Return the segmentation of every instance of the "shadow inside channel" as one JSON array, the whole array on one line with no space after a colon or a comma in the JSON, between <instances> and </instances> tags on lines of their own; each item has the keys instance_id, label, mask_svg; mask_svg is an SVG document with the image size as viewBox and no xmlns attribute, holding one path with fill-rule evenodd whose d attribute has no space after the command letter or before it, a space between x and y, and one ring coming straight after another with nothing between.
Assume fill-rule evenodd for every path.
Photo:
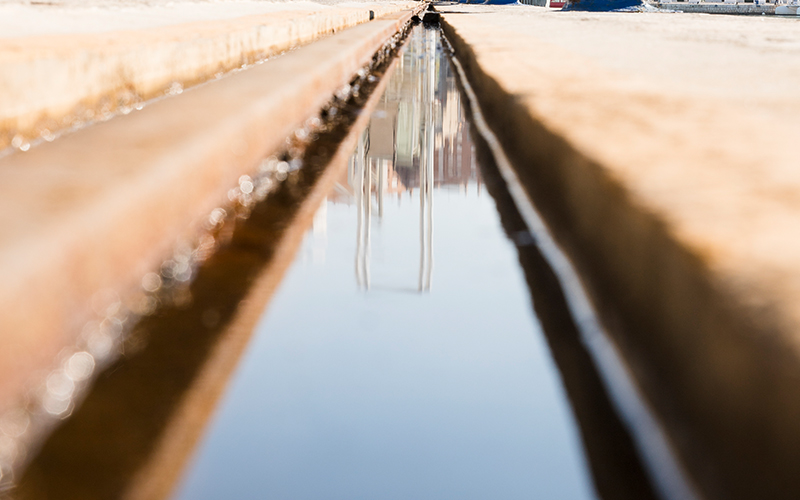
<instances>
[{"instance_id":1,"label":"shadow inside channel","mask_svg":"<svg viewBox=\"0 0 800 500\"><path fill-rule=\"evenodd\" d=\"M554 272L539 251L502 178L495 165L491 152L479 134L473 131L473 138L480 161L481 171L487 190L495 200L503 228L508 236L516 245L520 264L531 294L532 306L540 322L553 358L557 365L574 414L576 418L596 489L600 497L606 500L658 499L648 478L628 431L615 410L591 357L584 346L574 320L569 311L563 291Z\"/></svg>"}]
</instances>

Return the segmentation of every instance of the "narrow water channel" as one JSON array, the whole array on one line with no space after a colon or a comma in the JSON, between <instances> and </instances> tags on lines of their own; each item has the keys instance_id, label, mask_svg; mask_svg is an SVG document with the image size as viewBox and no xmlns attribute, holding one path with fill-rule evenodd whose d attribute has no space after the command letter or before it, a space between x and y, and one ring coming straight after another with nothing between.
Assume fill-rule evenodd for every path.
<instances>
[{"instance_id":1,"label":"narrow water channel","mask_svg":"<svg viewBox=\"0 0 800 500\"><path fill-rule=\"evenodd\" d=\"M174 495L181 500L232 498L314 499L590 499L598 497L576 417L535 309L518 245L501 222L496 201L487 190L461 98L437 30L417 26L405 46L387 88L342 177L317 214L294 263L264 314L250 345Z\"/></svg>"}]
</instances>

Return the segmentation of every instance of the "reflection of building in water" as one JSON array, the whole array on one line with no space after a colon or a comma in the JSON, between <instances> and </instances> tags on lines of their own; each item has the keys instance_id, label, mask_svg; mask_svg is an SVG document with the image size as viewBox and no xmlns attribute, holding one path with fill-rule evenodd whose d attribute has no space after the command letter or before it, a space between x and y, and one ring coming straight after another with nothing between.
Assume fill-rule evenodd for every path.
<instances>
[{"instance_id":1,"label":"reflection of building in water","mask_svg":"<svg viewBox=\"0 0 800 500\"><path fill-rule=\"evenodd\" d=\"M337 191L331 198L333 202L355 203L355 189L362 186L360 168L369 169L371 182L369 192L377 204L375 215L381 216L385 195L399 195L420 188L420 170L425 167L425 148L433 150L432 164L433 186L476 184L480 190L481 179L475 163L473 146L455 80L438 40L427 40L438 35L429 31L424 40L413 40L406 46L393 76L365 131L363 157L359 151L351 158L346 181L342 179ZM425 52L425 44L434 44L433 57ZM432 131L432 140L426 139Z\"/></svg>"},{"instance_id":2,"label":"reflection of building in water","mask_svg":"<svg viewBox=\"0 0 800 500\"><path fill-rule=\"evenodd\" d=\"M327 235L327 199L323 201L313 217L311 230L313 237L305 247L301 255L303 262L311 262L315 264L324 264L326 257Z\"/></svg>"},{"instance_id":3,"label":"reflection of building in water","mask_svg":"<svg viewBox=\"0 0 800 500\"><path fill-rule=\"evenodd\" d=\"M476 167L474 150L455 80L446 60L436 30L427 30L424 38L413 38L406 47L385 92L358 144L356 151L350 159L346 180L342 179L330 201L356 204L358 211L355 271L357 284L364 289L370 288L370 232L373 217L382 218L386 196L400 200L404 193L411 195L418 189L420 202L420 258L418 291L431 289L433 262L433 188L447 185L467 186L475 182L479 191L481 180Z\"/></svg>"}]
</instances>

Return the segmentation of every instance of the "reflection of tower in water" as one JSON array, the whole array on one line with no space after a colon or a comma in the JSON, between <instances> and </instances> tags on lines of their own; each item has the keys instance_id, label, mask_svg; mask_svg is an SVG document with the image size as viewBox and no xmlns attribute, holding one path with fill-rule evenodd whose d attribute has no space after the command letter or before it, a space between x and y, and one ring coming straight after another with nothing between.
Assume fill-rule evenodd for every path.
<instances>
[{"instance_id":1,"label":"reflection of tower in water","mask_svg":"<svg viewBox=\"0 0 800 500\"><path fill-rule=\"evenodd\" d=\"M424 79L420 87L426 95L427 99L421 100L427 104L424 110L425 120L422 161L420 163L420 259L418 289L420 291L430 290L431 286L433 265L433 164L434 160L436 111L435 107L436 69L436 31L427 29L425 40L426 48L425 53L427 66L423 72L419 72L420 77Z\"/></svg>"},{"instance_id":2,"label":"reflection of tower in water","mask_svg":"<svg viewBox=\"0 0 800 500\"><path fill-rule=\"evenodd\" d=\"M481 180L474 161L474 151L454 77L448 69L436 30L426 30L424 37L412 39L403 50L396 72L358 143L357 150L351 158L346 183L342 183L332 198L333 202L353 202L357 209L357 233L355 263L356 283L362 289L370 289L370 251L373 214L379 224L384 214L385 197L395 195L399 203L405 192L412 196L417 186L420 199L419 230L420 251L417 290L421 292L431 289L433 266L433 190L439 186L458 185L465 193L468 184L476 183L480 194Z\"/></svg>"},{"instance_id":3,"label":"reflection of tower in water","mask_svg":"<svg viewBox=\"0 0 800 500\"><path fill-rule=\"evenodd\" d=\"M353 185L357 210L357 239L355 263L356 269L356 280L359 288L369 289L369 260L371 215L372 203L371 199L372 179L372 168L368 161L367 154L369 150L369 143L370 137L367 129L359 138L356 152L351 159L354 174L353 179Z\"/></svg>"}]
</instances>

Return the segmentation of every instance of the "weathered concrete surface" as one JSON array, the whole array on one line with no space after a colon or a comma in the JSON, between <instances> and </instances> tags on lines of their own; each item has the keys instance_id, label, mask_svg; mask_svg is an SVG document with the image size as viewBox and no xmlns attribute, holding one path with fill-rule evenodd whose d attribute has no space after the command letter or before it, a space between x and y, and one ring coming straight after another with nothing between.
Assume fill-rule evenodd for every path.
<instances>
[{"instance_id":1,"label":"weathered concrete surface","mask_svg":"<svg viewBox=\"0 0 800 500\"><path fill-rule=\"evenodd\" d=\"M665 423L681 457L707 496L719 498L800 498L800 257L800 172L794 138L800 136L800 97L794 89L800 75L800 34L793 20L684 14L565 13L527 6L465 7L441 5L445 29L483 102L483 109L515 163L521 177L572 258L588 278L591 291L609 323L625 325L615 334L643 389Z\"/></svg>"},{"instance_id":2,"label":"weathered concrete surface","mask_svg":"<svg viewBox=\"0 0 800 500\"><path fill-rule=\"evenodd\" d=\"M10 38L78 34L91 34L118 31L141 30L198 22L227 20L257 15L294 12L299 15L305 12L318 13L333 12L339 8L350 8L369 7L370 3L380 9L392 5L393 1L369 2L365 0L55 0L43 2L31 2L27 0L0 0L0 38Z\"/></svg>"},{"instance_id":3,"label":"weathered concrete surface","mask_svg":"<svg viewBox=\"0 0 800 500\"><path fill-rule=\"evenodd\" d=\"M195 235L213 208L225 204L227 190L237 184L238 176L253 170L263 156L285 146L284 139L311 116L372 59L374 53L411 18L412 11L404 11L350 29L259 66L153 104L139 111L101 123L32 149L28 153L17 152L0 159L0 399L0 413L19 400L39 375L49 370L59 350L74 343L83 324L92 317L92 298L98 291L113 290L123 298L127 291L138 289L144 272L157 268L177 242Z\"/></svg>"},{"instance_id":4,"label":"weathered concrete surface","mask_svg":"<svg viewBox=\"0 0 800 500\"><path fill-rule=\"evenodd\" d=\"M107 117L116 111L126 112L137 103L211 79L216 75L277 54L371 19L412 7L416 3L407 1L363 2L274 2L234 1L219 3L185 1L174 3L155 2L147 3L104 0L85 4L72 2L52 5L28 5L17 2L0 2L0 149L11 144L24 148L30 140L49 136L56 131Z\"/></svg>"},{"instance_id":5,"label":"weathered concrete surface","mask_svg":"<svg viewBox=\"0 0 800 500\"><path fill-rule=\"evenodd\" d=\"M151 500L170 498L218 406L269 300L292 263L317 210L342 175L346 176L348 161L386 87L388 76L396 64L383 69L384 75L338 144L329 138L311 145L304 154L309 163L256 207L246 220L237 220L229 242L203 263L191 285L192 303L184 308L166 307L142 321L130 335L148 339L145 347L134 355L126 356L99 378L81 407L50 437L15 485L14 500L113 498ZM202 320L204 312L211 310L219 312L219 320L213 325ZM317 160L322 148L335 148Z\"/></svg>"}]
</instances>

